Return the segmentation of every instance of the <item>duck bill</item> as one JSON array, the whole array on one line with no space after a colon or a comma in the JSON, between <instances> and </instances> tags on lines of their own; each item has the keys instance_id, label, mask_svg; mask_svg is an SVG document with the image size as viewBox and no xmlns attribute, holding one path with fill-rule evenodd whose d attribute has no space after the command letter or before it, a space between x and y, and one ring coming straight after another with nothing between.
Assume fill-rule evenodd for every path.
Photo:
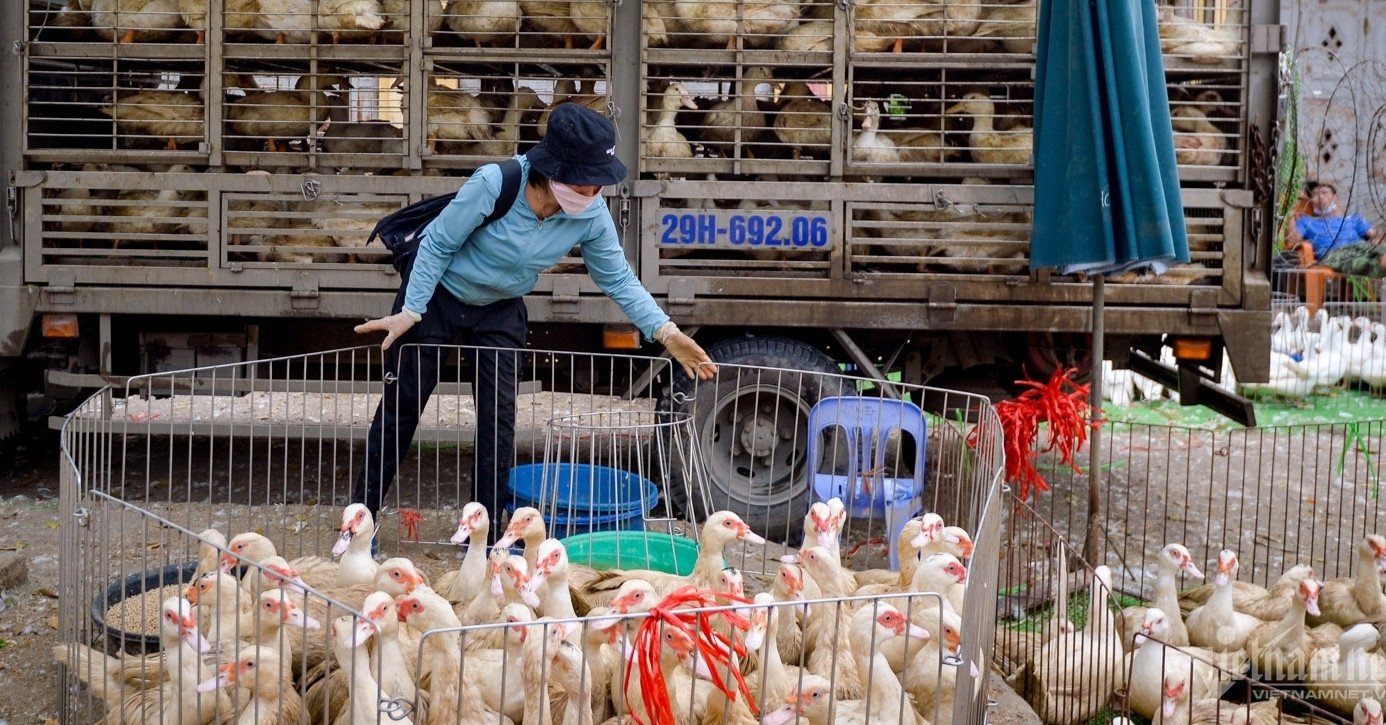
<instances>
[{"instance_id":1,"label":"duck bill","mask_svg":"<svg viewBox=\"0 0 1386 725\"><path fill-rule=\"evenodd\" d=\"M906 630L905 633L907 637L926 641L931 637L930 633L925 628L911 623Z\"/></svg>"},{"instance_id":2,"label":"duck bill","mask_svg":"<svg viewBox=\"0 0 1386 725\"><path fill-rule=\"evenodd\" d=\"M358 648L364 646L375 633L376 631L375 625L369 621L364 621L357 624L352 640L353 648Z\"/></svg>"},{"instance_id":3,"label":"duck bill","mask_svg":"<svg viewBox=\"0 0 1386 725\"><path fill-rule=\"evenodd\" d=\"M949 107L944 110L945 114L949 114L958 113L966 110L966 103L960 103Z\"/></svg>"},{"instance_id":4,"label":"duck bill","mask_svg":"<svg viewBox=\"0 0 1386 725\"><path fill-rule=\"evenodd\" d=\"M1168 719L1173 717L1176 709L1176 703L1174 699L1168 696L1162 698L1161 711L1163 718Z\"/></svg>"},{"instance_id":5,"label":"duck bill","mask_svg":"<svg viewBox=\"0 0 1386 725\"><path fill-rule=\"evenodd\" d=\"M947 536L946 534L945 539L950 543L958 546L962 553L962 558L966 559L971 557L975 547L971 540L956 536Z\"/></svg>"},{"instance_id":6,"label":"duck bill","mask_svg":"<svg viewBox=\"0 0 1386 725\"><path fill-rule=\"evenodd\" d=\"M1194 562L1191 560L1186 560L1182 566L1183 570L1191 576L1197 579L1203 579L1204 575Z\"/></svg>"},{"instance_id":7,"label":"duck bill","mask_svg":"<svg viewBox=\"0 0 1386 725\"><path fill-rule=\"evenodd\" d=\"M236 569L239 564L235 556L229 553L222 553L219 558L219 566L222 572L229 573L235 569Z\"/></svg>"},{"instance_id":8,"label":"duck bill","mask_svg":"<svg viewBox=\"0 0 1386 725\"><path fill-rule=\"evenodd\" d=\"M504 591L500 576L501 575L492 575L492 581L490 590L493 597L499 598L504 596Z\"/></svg>"},{"instance_id":9,"label":"duck bill","mask_svg":"<svg viewBox=\"0 0 1386 725\"><path fill-rule=\"evenodd\" d=\"M308 594L306 583L299 576L295 576L282 581L281 588L290 590L299 594L304 595Z\"/></svg>"},{"instance_id":10,"label":"duck bill","mask_svg":"<svg viewBox=\"0 0 1386 725\"><path fill-rule=\"evenodd\" d=\"M508 527L500 539L497 540L494 546L496 548L508 548L515 544L521 537L522 531L515 527Z\"/></svg>"},{"instance_id":11,"label":"duck bill","mask_svg":"<svg viewBox=\"0 0 1386 725\"><path fill-rule=\"evenodd\" d=\"M229 674L229 667L234 665L234 663L230 663L219 666L217 675L213 678L200 682L196 687L197 692L211 692L231 685L232 681Z\"/></svg>"},{"instance_id":12,"label":"duck bill","mask_svg":"<svg viewBox=\"0 0 1386 725\"><path fill-rule=\"evenodd\" d=\"M1319 605L1317 596L1305 600L1306 610L1309 615L1316 616L1321 616L1321 611Z\"/></svg>"},{"instance_id":13,"label":"duck bill","mask_svg":"<svg viewBox=\"0 0 1386 725\"><path fill-rule=\"evenodd\" d=\"M302 628L306 630L312 630L319 629L322 625L316 619L306 614L300 610L294 610L289 617L288 623Z\"/></svg>"},{"instance_id":14,"label":"duck bill","mask_svg":"<svg viewBox=\"0 0 1386 725\"><path fill-rule=\"evenodd\" d=\"M767 541L761 536L753 532L748 527L737 537L748 543L764 545ZM822 534L820 533L817 538L822 539Z\"/></svg>"},{"instance_id":15,"label":"duck bill","mask_svg":"<svg viewBox=\"0 0 1386 725\"><path fill-rule=\"evenodd\" d=\"M910 544L914 549L921 549L929 545L933 540L932 536L925 530L922 530L911 539Z\"/></svg>"},{"instance_id":16,"label":"duck bill","mask_svg":"<svg viewBox=\"0 0 1386 725\"><path fill-rule=\"evenodd\" d=\"M765 625L758 622L748 629L743 642L744 646L747 651L755 651L760 649L765 640L766 632Z\"/></svg>"},{"instance_id":17,"label":"duck bill","mask_svg":"<svg viewBox=\"0 0 1386 725\"><path fill-rule=\"evenodd\" d=\"M838 546L838 539L832 530L820 530L816 532L815 540L818 546L830 549L832 549ZM747 539L749 542L751 536L755 536L754 534L748 534ZM763 537L757 536L761 541L755 543L763 543Z\"/></svg>"},{"instance_id":18,"label":"duck bill","mask_svg":"<svg viewBox=\"0 0 1386 725\"><path fill-rule=\"evenodd\" d=\"M450 539L451 543L460 545L468 542L475 528L470 523L462 523Z\"/></svg>"},{"instance_id":19,"label":"duck bill","mask_svg":"<svg viewBox=\"0 0 1386 725\"><path fill-rule=\"evenodd\" d=\"M183 642L195 652L200 653L206 653L212 651L212 644L200 632L194 622L191 626L183 626L180 636Z\"/></svg>"},{"instance_id":20,"label":"duck bill","mask_svg":"<svg viewBox=\"0 0 1386 725\"><path fill-rule=\"evenodd\" d=\"M793 721L799 713L793 705L785 705L777 709L766 714L761 720L761 725L784 725Z\"/></svg>"},{"instance_id":21,"label":"duck bill","mask_svg":"<svg viewBox=\"0 0 1386 725\"><path fill-rule=\"evenodd\" d=\"M338 539L331 550L332 556L336 557L340 556L346 552L355 534L350 528L342 530Z\"/></svg>"},{"instance_id":22,"label":"duck bill","mask_svg":"<svg viewBox=\"0 0 1386 725\"><path fill-rule=\"evenodd\" d=\"M532 608L537 608L541 602L540 598L537 593L538 588L543 584L544 577L540 576L536 576L520 587L519 591L522 599L525 604Z\"/></svg>"},{"instance_id":23,"label":"duck bill","mask_svg":"<svg viewBox=\"0 0 1386 725\"><path fill-rule=\"evenodd\" d=\"M625 618L622 613L614 613L593 617L589 620L590 626L601 631L609 631Z\"/></svg>"},{"instance_id":24,"label":"duck bill","mask_svg":"<svg viewBox=\"0 0 1386 725\"><path fill-rule=\"evenodd\" d=\"M1220 587L1226 587L1230 582L1230 575L1224 571L1220 571L1215 575L1214 582L1215 586Z\"/></svg>"}]
</instances>

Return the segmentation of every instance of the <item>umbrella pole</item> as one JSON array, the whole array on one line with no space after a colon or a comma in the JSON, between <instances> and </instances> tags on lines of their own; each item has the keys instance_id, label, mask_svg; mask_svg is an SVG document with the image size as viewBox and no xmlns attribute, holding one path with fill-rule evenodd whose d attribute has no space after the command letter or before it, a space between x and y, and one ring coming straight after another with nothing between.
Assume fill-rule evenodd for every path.
<instances>
[{"instance_id":1,"label":"umbrella pole","mask_svg":"<svg viewBox=\"0 0 1386 725\"><path fill-rule=\"evenodd\" d=\"M1091 363L1091 412L1092 422L1099 423L1103 420L1102 397L1103 388L1105 320L1105 275L1098 274L1093 276L1093 297ZM1091 429L1090 446L1088 505L1088 523L1083 553L1085 560L1092 566L1099 564L1098 555L1103 534L1100 490L1102 425L1096 425Z\"/></svg>"}]
</instances>

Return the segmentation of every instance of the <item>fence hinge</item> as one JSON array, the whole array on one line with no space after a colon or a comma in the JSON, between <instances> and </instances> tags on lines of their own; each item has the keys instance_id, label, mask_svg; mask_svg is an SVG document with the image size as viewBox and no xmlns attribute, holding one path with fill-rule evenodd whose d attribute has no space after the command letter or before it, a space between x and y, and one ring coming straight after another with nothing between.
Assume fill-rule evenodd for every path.
<instances>
[{"instance_id":1,"label":"fence hinge","mask_svg":"<svg viewBox=\"0 0 1386 725\"><path fill-rule=\"evenodd\" d=\"M1210 289L1191 290L1189 318L1193 325L1217 325L1218 313L1217 307L1218 290Z\"/></svg>"},{"instance_id":2,"label":"fence hinge","mask_svg":"<svg viewBox=\"0 0 1386 725\"><path fill-rule=\"evenodd\" d=\"M75 275L72 270L57 268L50 272L45 292L49 305L71 305L75 303L75 290L76 284Z\"/></svg>"},{"instance_id":3,"label":"fence hinge","mask_svg":"<svg viewBox=\"0 0 1386 725\"><path fill-rule=\"evenodd\" d=\"M951 285L943 284L931 284L928 288L926 299L926 307L930 322L954 323L956 316L956 290Z\"/></svg>"},{"instance_id":4,"label":"fence hinge","mask_svg":"<svg viewBox=\"0 0 1386 725\"><path fill-rule=\"evenodd\" d=\"M555 278L552 289L551 298L552 312L553 316L570 317L576 317L580 310L580 297L581 283L579 278L575 275L560 275Z\"/></svg>"},{"instance_id":5,"label":"fence hinge","mask_svg":"<svg viewBox=\"0 0 1386 725\"><path fill-rule=\"evenodd\" d=\"M677 307L685 308L692 307L695 303L696 289L692 279L678 278L670 280L667 295L667 304L671 309Z\"/></svg>"},{"instance_id":6,"label":"fence hinge","mask_svg":"<svg viewBox=\"0 0 1386 725\"><path fill-rule=\"evenodd\" d=\"M1284 25L1259 24L1250 27L1250 49L1253 54L1278 54L1283 50L1285 45L1286 29Z\"/></svg>"},{"instance_id":7,"label":"fence hinge","mask_svg":"<svg viewBox=\"0 0 1386 725\"><path fill-rule=\"evenodd\" d=\"M303 310L318 309L320 305L320 293L317 275L304 272L297 275L294 286L290 293L291 305L294 310Z\"/></svg>"}]
</instances>

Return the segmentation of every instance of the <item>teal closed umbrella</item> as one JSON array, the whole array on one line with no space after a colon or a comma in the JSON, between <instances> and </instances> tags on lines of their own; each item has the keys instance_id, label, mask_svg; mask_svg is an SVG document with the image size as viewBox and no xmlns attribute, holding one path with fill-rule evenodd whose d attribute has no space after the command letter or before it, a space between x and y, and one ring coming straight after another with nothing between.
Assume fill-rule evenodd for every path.
<instances>
[{"instance_id":1,"label":"teal closed umbrella","mask_svg":"<svg viewBox=\"0 0 1386 725\"><path fill-rule=\"evenodd\" d=\"M1061 273L1085 272L1093 276L1092 403L1094 419L1102 421L1102 364L1104 344L1104 276L1144 267L1161 274L1172 262L1189 260L1155 5L1151 0L1041 0L1038 29L1033 151L1035 190L1031 252L1031 268L1056 268ZM1098 480L1101 460L1101 426L1090 437L1088 523L1084 555L1095 562L1103 534Z\"/></svg>"},{"instance_id":2,"label":"teal closed umbrella","mask_svg":"<svg viewBox=\"0 0 1386 725\"><path fill-rule=\"evenodd\" d=\"M1160 273L1172 262L1189 260L1155 6L1148 0L1042 0L1039 19L1035 95L1034 134L1035 206L1033 220L1031 267L1057 268L1060 273L1112 274L1146 266Z\"/></svg>"}]
</instances>

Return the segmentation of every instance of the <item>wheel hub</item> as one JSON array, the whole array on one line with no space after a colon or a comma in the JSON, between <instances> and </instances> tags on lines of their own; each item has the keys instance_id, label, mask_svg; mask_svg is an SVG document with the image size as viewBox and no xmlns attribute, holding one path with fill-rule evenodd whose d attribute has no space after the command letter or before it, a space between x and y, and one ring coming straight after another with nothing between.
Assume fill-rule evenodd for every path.
<instances>
[{"instance_id":1,"label":"wheel hub","mask_svg":"<svg viewBox=\"0 0 1386 725\"><path fill-rule=\"evenodd\" d=\"M743 451L758 459L767 459L772 456L779 439L773 420L765 415L757 413L744 417L740 423L739 442Z\"/></svg>"}]
</instances>

